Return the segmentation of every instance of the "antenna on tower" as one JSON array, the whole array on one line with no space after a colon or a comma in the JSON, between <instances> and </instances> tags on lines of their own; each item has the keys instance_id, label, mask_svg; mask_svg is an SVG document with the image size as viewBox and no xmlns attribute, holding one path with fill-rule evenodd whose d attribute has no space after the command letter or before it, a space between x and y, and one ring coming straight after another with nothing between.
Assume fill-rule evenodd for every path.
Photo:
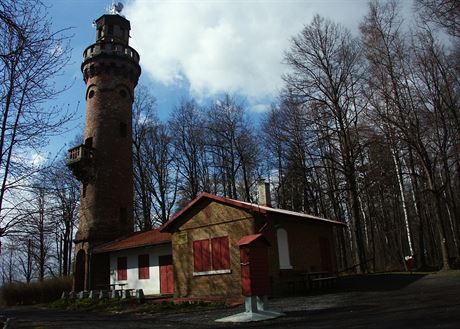
<instances>
[{"instance_id":1,"label":"antenna on tower","mask_svg":"<svg viewBox=\"0 0 460 329\"><path fill-rule=\"evenodd\" d=\"M120 14L124 7L124 5L120 2L116 3L114 1L109 9L109 13L113 15Z\"/></svg>"}]
</instances>

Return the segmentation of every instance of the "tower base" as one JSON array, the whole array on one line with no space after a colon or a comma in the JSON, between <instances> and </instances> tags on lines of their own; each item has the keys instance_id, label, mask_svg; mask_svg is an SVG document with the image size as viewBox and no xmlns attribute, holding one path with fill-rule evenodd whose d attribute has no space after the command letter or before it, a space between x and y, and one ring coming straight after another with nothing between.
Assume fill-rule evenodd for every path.
<instances>
[{"instance_id":1,"label":"tower base","mask_svg":"<svg viewBox=\"0 0 460 329\"><path fill-rule=\"evenodd\" d=\"M108 254L93 254L92 251L93 247L91 243L87 242L78 242L75 247L76 256L73 286L73 291L77 292L82 291L87 291L101 288L103 286L107 286L110 282L110 260Z\"/></svg>"}]
</instances>

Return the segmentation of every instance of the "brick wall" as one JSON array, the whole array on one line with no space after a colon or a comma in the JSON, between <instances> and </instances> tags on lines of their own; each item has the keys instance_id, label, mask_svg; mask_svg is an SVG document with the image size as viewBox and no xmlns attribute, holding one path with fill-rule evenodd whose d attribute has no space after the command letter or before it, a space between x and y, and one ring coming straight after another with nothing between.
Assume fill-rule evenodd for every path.
<instances>
[{"instance_id":1,"label":"brick wall","mask_svg":"<svg viewBox=\"0 0 460 329\"><path fill-rule=\"evenodd\" d=\"M293 219L287 216L271 215L267 217L213 201L207 201L199 205L195 205L192 211L181 219L182 224L172 236L173 257L175 276L175 297L200 297L217 296L229 298L230 297L242 297L241 280L241 269L238 242L242 237L251 234L258 233L260 229L271 245L268 249L269 267L269 273L273 294L282 293L286 282L297 276L301 276L307 272L323 270L319 238L323 237L329 239L332 263L335 270L335 260L333 244L332 225L301 219ZM199 276L193 276L193 241L212 238L212 237L229 236L231 261L231 273ZM283 228L287 231L290 259L292 269L286 270L280 270L278 253L278 245L276 232L277 228Z\"/></svg>"},{"instance_id":2,"label":"brick wall","mask_svg":"<svg viewBox=\"0 0 460 329\"><path fill-rule=\"evenodd\" d=\"M254 218L248 213L240 209L220 204L216 202L211 202L204 207L200 207L180 229L172 235L173 257L175 277L175 295L178 297L205 297L209 296L232 297L240 297L242 292L241 287L241 272L238 242L243 236L253 233L254 227ZM193 276L193 241L212 238L213 237L228 236L230 245L230 267L231 273L225 274L217 274L198 276Z\"/></svg>"}]
</instances>

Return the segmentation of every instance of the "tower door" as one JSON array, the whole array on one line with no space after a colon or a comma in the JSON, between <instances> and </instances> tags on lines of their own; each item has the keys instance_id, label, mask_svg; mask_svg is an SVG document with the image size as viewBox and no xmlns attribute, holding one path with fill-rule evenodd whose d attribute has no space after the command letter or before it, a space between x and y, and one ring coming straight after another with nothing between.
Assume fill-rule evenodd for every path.
<instances>
[{"instance_id":1,"label":"tower door","mask_svg":"<svg viewBox=\"0 0 460 329\"><path fill-rule=\"evenodd\" d=\"M79 250L76 257L75 269L74 280L74 291L78 292L81 291L85 290L84 283L85 285L85 260L86 256L84 250Z\"/></svg>"},{"instance_id":2,"label":"tower door","mask_svg":"<svg viewBox=\"0 0 460 329\"><path fill-rule=\"evenodd\" d=\"M167 255L163 256L159 256L160 278L160 293L163 294L170 294L174 293L174 279L173 272L172 255Z\"/></svg>"}]
</instances>

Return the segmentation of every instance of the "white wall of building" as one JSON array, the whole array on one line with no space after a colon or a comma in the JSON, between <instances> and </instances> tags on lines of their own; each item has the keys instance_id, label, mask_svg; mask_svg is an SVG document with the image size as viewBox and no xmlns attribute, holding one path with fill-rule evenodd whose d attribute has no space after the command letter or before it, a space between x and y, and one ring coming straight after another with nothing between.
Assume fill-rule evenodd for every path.
<instances>
[{"instance_id":1,"label":"white wall of building","mask_svg":"<svg viewBox=\"0 0 460 329\"><path fill-rule=\"evenodd\" d=\"M143 289L144 294L148 295L153 294L160 294L159 256L168 255L172 255L171 245L163 245L159 246L154 246L142 248L136 248L119 251L110 252L110 283L112 284L125 283L124 289L128 288L131 289ZM149 279L138 279L138 256L144 254L149 254ZM118 257L123 257L127 256L127 280L117 280L117 261Z\"/></svg>"}]
</instances>

